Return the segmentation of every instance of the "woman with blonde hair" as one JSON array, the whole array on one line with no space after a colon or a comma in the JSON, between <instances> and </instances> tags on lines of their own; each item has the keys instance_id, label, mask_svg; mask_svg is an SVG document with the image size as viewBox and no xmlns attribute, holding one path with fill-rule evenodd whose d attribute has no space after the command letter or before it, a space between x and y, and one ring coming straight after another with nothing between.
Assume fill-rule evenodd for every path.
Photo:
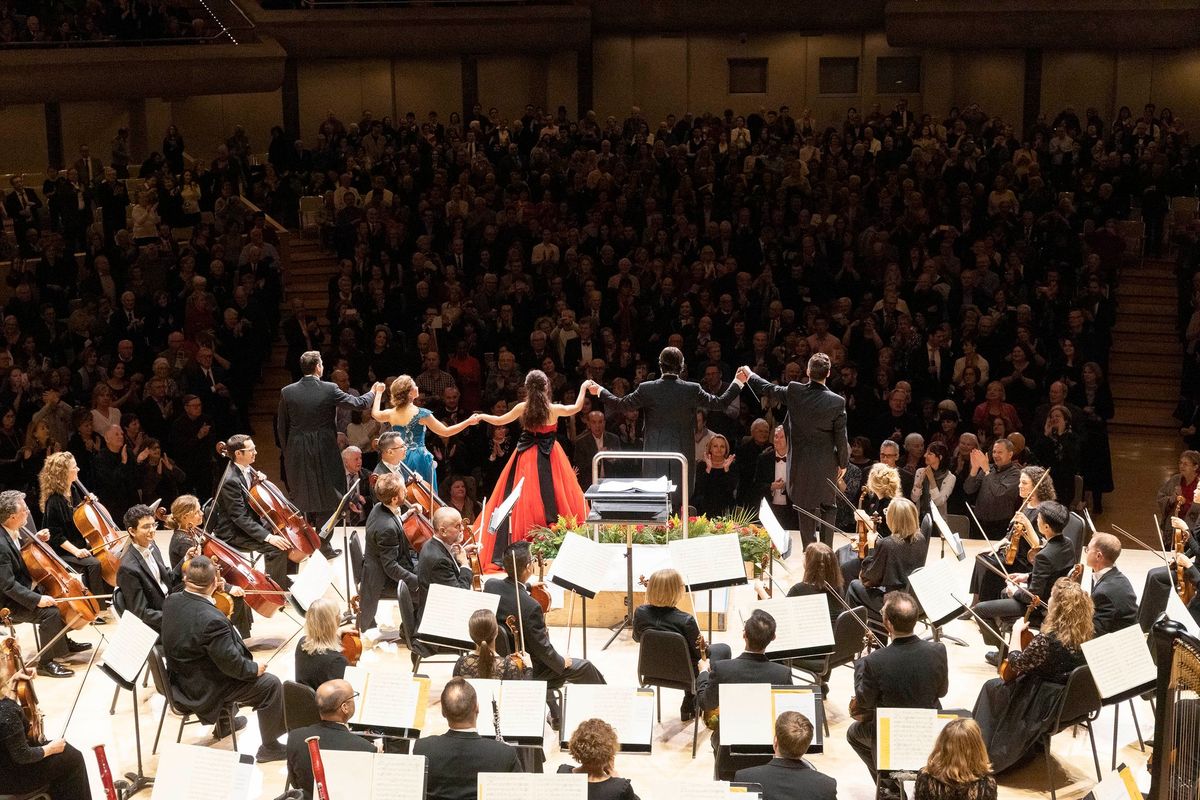
<instances>
[{"instance_id":1,"label":"woman with blonde hair","mask_svg":"<svg viewBox=\"0 0 1200 800\"><path fill-rule=\"evenodd\" d=\"M695 474L694 504L699 514L705 514L711 518L728 514L735 504L735 491L738 481L739 473L733 469L735 455L731 453L728 439L723 434L714 434L709 438L704 455L694 466Z\"/></svg>"},{"instance_id":2,"label":"woman with blonde hair","mask_svg":"<svg viewBox=\"0 0 1200 800\"><path fill-rule=\"evenodd\" d=\"M698 664L701 658L699 648L700 632L697 620L690 614L679 609L678 605L684 596L684 585L681 575L675 569L665 568L652 573L646 585L646 602L635 609L632 626L634 642L641 642L646 631L653 630L680 634L687 644L692 663L694 674L698 674ZM685 722L691 721L695 713L695 696L685 692L680 708L681 719Z\"/></svg>"},{"instance_id":3,"label":"woman with blonde hair","mask_svg":"<svg viewBox=\"0 0 1200 800\"><path fill-rule=\"evenodd\" d=\"M57 555L69 565L76 568L84 577L84 583L93 594L106 594L111 591L103 578L99 561L91 552L89 544L74 524L73 516L77 498L82 501L82 493L75 489L80 470L74 457L68 450L48 455L39 474L40 506L43 512L43 527L50 532L49 544ZM103 617L97 619L97 624L103 624Z\"/></svg>"},{"instance_id":4,"label":"woman with blonde hair","mask_svg":"<svg viewBox=\"0 0 1200 800\"><path fill-rule=\"evenodd\" d=\"M571 736L569 742L569 753L581 765L573 768L570 764L559 765L558 773L585 773L588 777L588 800L639 800L629 780L618 777L615 768L615 756L619 749L619 740L615 729L601 718L591 718L581 722Z\"/></svg>"},{"instance_id":5,"label":"woman with blonde hair","mask_svg":"<svg viewBox=\"0 0 1200 800\"><path fill-rule=\"evenodd\" d=\"M391 430L399 433L407 448L403 463L408 469L435 487L439 485L436 472L437 465L425 443L426 428L443 438L449 438L469 426L477 424L480 416L474 415L455 425L446 426L427 409L416 406L415 401L421 392L410 375L401 375L393 381L390 387L391 409L381 410L382 393L376 393L371 414L373 419L391 426Z\"/></svg>"},{"instance_id":6,"label":"woman with blonde hair","mask_svg":"<svg viewBox=\"0 0 1200 800\"><path fill-rule=\"evenodd\" d=\"M870 467L862 497L853 499L859 499L863 517L870 520L869 528L880 537L886 538L891 535L887 514L887 509L894 499L901 496L901 483L899 471L894 467L878 461ZM837 552L844 582L848 584L859 576L862 566L862 561L858 554L856 542L841 546Z\"/></svg>"},{"instance_id":7,"label":"woman with blonde hair","mask_svg":"<svg viewBox=\"0 0 1200 800\"><path fill-rule=\"evenodd\" d=\"M329 598L320 598L310 605L305 615L304 632L295 650L295 680L316 690L326 681L343 678L348 662L341 650L340 607L336 601Z\"/></svg>"},{"instance_id":8,"label":"woman with blonde hair","mask_svg":"<svg viewBox=\"0 0 1200 800\"><path fill-rule=\"evenodd\" d=\"M84 757L78 750L61 738L36 746L29 743L23 711L16 699L16 686L18 682L33 679L33 668L29 667L28 672L13 672L5 659L0 661L0 775L4 776L4 791L23 797L41 796L43 790L53 800L90 800L92 794Z\"/></svg>"},{"instance_id":9,"label":"woman with blonde hair","mask_svg":"<svg viewBox=\"0 0 1200 800\"><path fill-rule=\"evenodd\" d=\"M862 562L860 576L852 581L847 590L847 602L852 606L863 605L868 609L868 620L878 624L879 631L883 629L881 612L887 592L905 589L910 574L924 564L929 542L920 531L916 506L910 500L900 497L891 501L885 511L890 535L868 534L868 555Z\"/></svg>"},{"instance_id":10,"label":"woman with blonde hair","mask_svg":"<svg viewBox=\"0 0 1200 800\"><path fill-rule=\"evenodd\" d=\"M996 677L983 685L977 698L972 716L978 723L995 771L1001 773L1018 763L1041 739L1051 727L1068 678L1075 669L1086 664L1081 646L1093 637L1094 604L1089 593L1066 576L1055 580L1050 597L1046 617L1041 629L1026 649L1008 652L1008 667L1016 677L1009 682ZM1018 641L1025 624L1019 618L1013 628L1012 638Z\"/></svg>"},{"instance_id":11,"label":"woman with blonde hair","mask_svg":"<svg viewBox=\"0 0 1200 800\"><path fill-rule=\"evenodd\" d=\"M919 771L916 781L913 800L996 800L997 787L988 755L978 724L968 717L951 720L940 732L925 767Z\"/></svg>"}]
</instances>

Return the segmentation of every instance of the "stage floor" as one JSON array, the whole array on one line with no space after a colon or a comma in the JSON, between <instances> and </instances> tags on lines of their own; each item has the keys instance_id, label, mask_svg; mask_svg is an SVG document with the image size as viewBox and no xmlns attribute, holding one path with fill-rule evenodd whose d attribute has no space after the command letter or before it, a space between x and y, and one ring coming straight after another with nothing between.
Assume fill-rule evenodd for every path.
<instances>
[{"instance_id":1,"label":"stage floor","mask_svg":"<svg viewBox=\"0 0 1200 800\"><path fill-rule=\"evenodd\" d=\"M663 699L664 722L656 727L652 755L618 755L617 773L632 780L635 789L644 800L666 800L678 793L677 780L710 776L714 758L704 726L696 758L691 759L691 724L683 725L677 715L680 693L666 690ZM94 667L88 676L65 736L91 759L91 746L103 742L115 775L136 768L132 703L128 694L123 692L115 715L108 715L114 684ZM826 706L831 732L823 753L809 757L817 768L837 778L841 798L871 798L874 789L868 772L844 739L850 720L846 706L852 694L852 669L844 666L833 674ZM953 621L944 632L967 641L967 648L947 643L951 669L950 689L942 704L948 708L972 708L982 683L996 674L984 661L985 648L974 622ZM1054 785L1062 799L1083 797L1096 779L1086 732L1080 728L1076 736L1067 731L1053 738ZM607 651L600 650L611 633L594 629L588 631L588 655L611 683L635 685L638 649L626 630ZM40 678L37 685L49 737L60 737L84 675L85 659L76 658L76 676L63 680ZM1002 777L1001 798L1046 797L1047 787L1044 759L1039 757ZM140 714L146 774L156 773L157 758L149 754L163 701L151 689L141 691ZM1129 764L1145 781L1146 754L1140 751L1127 704L1121 714L1117 761ZM280 762L256 767L250 797L274 798L282 791L287 767ZM449 662L421 665L432 681L427 734L443 733L447 726L433 703L452 670ZM1125 551L1118 563L1140 594L1146 571L1161 563L1156 555L1132 548ZM362 665L372 669L409 669L408 652L393 645L382 645L364 655ZM754 599L750 587L738 587L730 595L732 630L714 633L716 641L728 642L736 655L742 648L737 609ZM1113 735L1113 710L1105 709L1094 726L1102 769L1109 769ZM254 635L284 641L296 631L295 623L281 613L271 620L255 618ZM285 680L293 676L294 639L270 661L270 671ZM253 755L260 742L252 711L248 727L238 736L239 751ZM568 754L560 752L547 725L547 772L570 760ZM187 725L182 742L205 745L212 743L209 726ZM78 639L100 645L101 634L110 638L116 627L112 624L73 635ZM1145 738L1152 736L1153 716L1148 704L1137 700L1137 712ZM958 589L965 594L973 558L953 566ZM564 653L568 634L567 628L550 628L554 645ZM173 741L180 722L168 713L162 740ZM33 650L31 626L20 626L27 654ZM572 635L571 655L583 655L578 628ZM793 581L776 566L776 579L786 587ZM936 539L930 549L930 562L939 559L940 544ZM800 573L799 545L788 566ZM968 554L983 550L983 542L967 541ZM272 655L272 649L254 653L261 662ZM341 559L333 563L335 577L343 575ZM227 738L214 746L229 750L232 741ZM99 799L99 781L94 775L93 786Z\"/></svg>"}]
</instances>

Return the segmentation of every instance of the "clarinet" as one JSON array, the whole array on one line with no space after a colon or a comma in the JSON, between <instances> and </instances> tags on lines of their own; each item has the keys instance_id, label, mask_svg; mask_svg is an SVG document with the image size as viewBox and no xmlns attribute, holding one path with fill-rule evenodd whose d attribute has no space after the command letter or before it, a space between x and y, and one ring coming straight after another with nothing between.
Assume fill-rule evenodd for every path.
<instances>
[{"instance_id":1,"label":"clarinet","mask_svg":"<svg viewBox=\"0 0 1200 800\"><path fill-rule=\"evenodd\" d=\"M103 744L94 745L94 751L103 787L105 800L118 800L118 795L115 788L109 764L105 754L105 748Z\"/></svg>"},{"instance_id":2,"label":"clarinet","mask_svg":"<svg viewBox=\"0 0 1200 800\"><path fill-rule=\"evenodd\" d=\"M309 750L317 800L330 800L320 749L318 736L313 736L306 739Z\"/></svg>"},{"instance_id":3,"label":"clarinet","mask_svg":"<svg viewBox=\"0 0 1200 800\"><path fill-rule=\"evenodd\" d=\"M494 696L493 697L491 703L492 704L495 738L499 742L503 742L503 738L500 729L500 719L498 703Z\"/></svg>"}]
</instances>

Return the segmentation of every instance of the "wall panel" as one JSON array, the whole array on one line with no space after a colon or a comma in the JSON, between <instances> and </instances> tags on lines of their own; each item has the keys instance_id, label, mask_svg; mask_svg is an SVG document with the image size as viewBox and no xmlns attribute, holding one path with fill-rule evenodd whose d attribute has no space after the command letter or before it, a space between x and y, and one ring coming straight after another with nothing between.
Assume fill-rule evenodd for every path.
<instances>
[{"instance_id":1,"label":"wall panel","mask_svg":"<svg viewBox=\"0 0 1200 800\"><path fill-rule=\"evenodd\" d=\"M43 172L47 164L44 106L40 104L22 104L18 105L0 105L0 173L21 172ZM0 189L7 192L9 188L6 183Z\"/></svg>"},{"instance_id":2,"label":"wall panel","mask_svg":"<svg viewBox=\"0 0 1200 800\"><path fill-rule=\"evenodd\" d=\"M458 57L448 58L394 59L392 63L395 97L394 106L397 117L413 110L419 120L425 120L430 110L436 110L444 124L452 111L462 111L462 82L461 61Z\"/></svg>"}]
</instances>

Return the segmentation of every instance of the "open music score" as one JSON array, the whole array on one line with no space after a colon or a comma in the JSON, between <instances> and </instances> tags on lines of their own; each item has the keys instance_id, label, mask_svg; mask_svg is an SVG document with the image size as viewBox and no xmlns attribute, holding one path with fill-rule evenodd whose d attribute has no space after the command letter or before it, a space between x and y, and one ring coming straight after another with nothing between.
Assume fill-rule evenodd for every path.
<instances>
[{"instance_id":1,"label":"open music score","mask_svg":"<svg viewBox=\"0 0 1200 800\"><path fill-rule=\"evenodd\" d=\"M564 539L546 580L590 599L594 598L599 591L603 590L603 579L609 571L611 565L621 551L619 548L607 547L587 537L576 534L568 534Z\"/></svg>"},{"instance_id":2,"label":"open music score","mask_svg":"<svg viewBox=\"0 0 1200 800\"><path fill-rule=\"evenodd\" d=\"M520 773L490 773L480 772L477 779L477 800L587 800L588 784L586 773L546 773L542 774Z\"/></svg>"},{"instance_id":3,"label":"open music score","mask_svg":"<svg viewBox=\"0 0 1200 800\"><path fill-rule=\"evenodd\" d=\"M480 711L477 721L477 729L480 736L486 738L494 738L496 733L492 702L495 698L499 711L500 734L506 743L518 745L541 745L544 739L547 682L533 680L503 681L491 679L467 678L468 682L475 688Z\"/></svg>"},{"instance_id":4,"label":"open music score","mask_svg":"<svg viewBox=\"0 0 1200 800\"><path fill-rule=\"evenodd\" d=\"M772 686L768 684L723 684L719 685L721 744L740 754L773 753L774 725L779 715L787 711L796 711L804 715L813 725L813 738L808 753L823 753L823 714L819 689L812 686Z\"/></svg>"},{"instance_id":5,"label":"open music score","mask_svg":"<svg viewBox=\"0 0 1200 800\"><path fill-rule=\"evenodd\" d=\"M777 551L782 554L786 552L790 539L790 535L779 522L766 498L763 498L760 502L758 513L760 523L766 531Z\"/></svg>"},{"instance_id":6,"label":"open music score","mask_svg":"<svg viewBox=\"0 0 1200 800\"><path fill-rule=\"evenodd\" d=\"M158 642L158 633L129 610L125 610L122 614L116 630L104 650L101 668L106 667L128 683L135 683L153 647Z\"/></svg>"},{"instance_id":7,"label":"open music score","mask_svg":"<svg viewBox=\"0 0 1200 800\"><path fill-rule=\"evenodd\" d=\"M1084 800L1142 800L1143 796L1131 769L1126 764L1120 763L1116 770L1112 771L1093 787L1092 791L1086 796Z\"/></svg>"},{"instance_id":8,"label":"open music score","mask_svg":"<svg viewBox=\"0 0 1200 800\"><path fill-rule=\"evenodd\" d=\"M876 708L877 769L882 770L919 770L925 766L939 734L946 724L959 716L954 713L922 708Z\"/></svg>"},{"instance_id":9,"label":"open music score","mask_svg":"<svg viewBox=\"0 0 1200 800\"><path fill-rule=\"evenodd\" d=\"M748 583L739 540L736 533L696 538L673 540L668 543L672 564L682 576L688 591L694 592Z\"/></svg>"},{"instance_id":10,"label":"open music score","mask_svg":"<svg viewBox=\"0 0 1200 800\"><path fill-rule=\"evenodd\" d=\"M1139 693L1152 687L1157 679L1157 669L1147 644L1145 635L1138 623L1082 643L1082 650L1100 696L1106 700L1131 692Z\"/></svg>"},{"instance_id":11,"label":"open music score","mask_svg":"<svg viewBox=\"0 0 1200 800\"><path fill-rule=\"evenodd\" d=\"M362 667L346 667L345 678L359 695L355 716L350 721L350 726L361 729L381 730L392 735L403 736L414 734L425 729L430 682L428 677L421 675L410 675L402 671L370 671Z\"/></svg>"},{"instance_id":12,"label":"open music score","mask_svg":"<svg viewBox=\"0 0 1200 800\"><path fill-rule=\"evenodd\" d=\"M650 753L655 719L655 690L635 687L600 684L567 684L563 687L563 717L560 729L560 745L565 751L571 736L580 723L591 718L602 718L615 729L620 743L620 753Z\"/></svg>"},{"instance_id":13,"label":"open music score","mask_svg":"<svg viewBox=\"0 0 1200 800\"><path fill-rule=\"evenodd\" d=\"M160 756L151 800L247 800L250 794L251 780L255 771L255 761L252 755L200 746L168 743Z\"/></svg>"},{"instance_id":14,"label":"open music score","mask_svg":"<svg viewBox=\"0 0 1200 800\"><path fill-rule=\"evenodd\" d=\"M424 800L426 769L425 756L401 754L357 752L322 749L321 754L330 798L355 798L359 800Z\"/></svg>"},{"instance_id":15,"label":"open music score","mask_svg":"<svg viewBox=\"0 0 1200 800\"><path fill-rule=\"evenodd\" d=\"M948 542L958 561L964 561L966 558L966 551L960 537L950 529L948 524L934 503L930 503L930 513L934 526L940 534L944 541Z\"/></svg>"},{"instance_id":16,"label":"open music score","mask_svg":"<svg viewBox=\"0 0 1200 800\"><path fill-rule=\"evenodd\" d=\"M734 783L727 781L705 780L688 779L674 783L674 794L678 797L684 797L690 800L761 800L762 794L762 786L757 784Z\"/></svg>"},{"instance_id":17,"label":"open music score","mask_svg":"<svg viewBox=\"0 0 1200 800\"><path fill-rule=\"evenodd\" d=\"M779 597L755 601L741 608L739 612L744 622L755 610L760 609L771 615L776 623L776 638L769 644L765 654L769 660L776 660L824 655L833 652L835 640L830 620L826 595L822 593L795 597Z\"/></svg>"},{"instance_id":18,"label":"open music score","mask_svg":"<svg viewBox=\"0 0 1200 800\"><path fill-rule=\"evenodd\" d=\"M957 593L956 584L962 581L954 569L956 562L945 560L938 560L909 574L909 580L912 590L931 626L940 626L962 614L962 604L954 597Z\"/></svg>"},{"instance_id":19,"label":"open music score","mask_svg":"<svg viewBox=\"0 0 1200 800\"><path fill-rule=\"evenodd\" d=\"M332 582L332 572L328 561L322 553L318 550L309 556L297 575L292 576L290 589L292 596L301 607L306 611L312 603L324 596Z\"/></svg>"},{"instance_id":20,"label":"open music score","mask_svg":"<svg viewBox=\"0 0 1200 800\"><path fill-rule=\"evenodd\" d=\"M421 619L415 636L418 640L461 649L473 649L474 645L469 634L469 619L476 610L485 609L495 613L500 599L499 595L437 584L431 584L425 601Z\"/></svg>"}]
</instances>

